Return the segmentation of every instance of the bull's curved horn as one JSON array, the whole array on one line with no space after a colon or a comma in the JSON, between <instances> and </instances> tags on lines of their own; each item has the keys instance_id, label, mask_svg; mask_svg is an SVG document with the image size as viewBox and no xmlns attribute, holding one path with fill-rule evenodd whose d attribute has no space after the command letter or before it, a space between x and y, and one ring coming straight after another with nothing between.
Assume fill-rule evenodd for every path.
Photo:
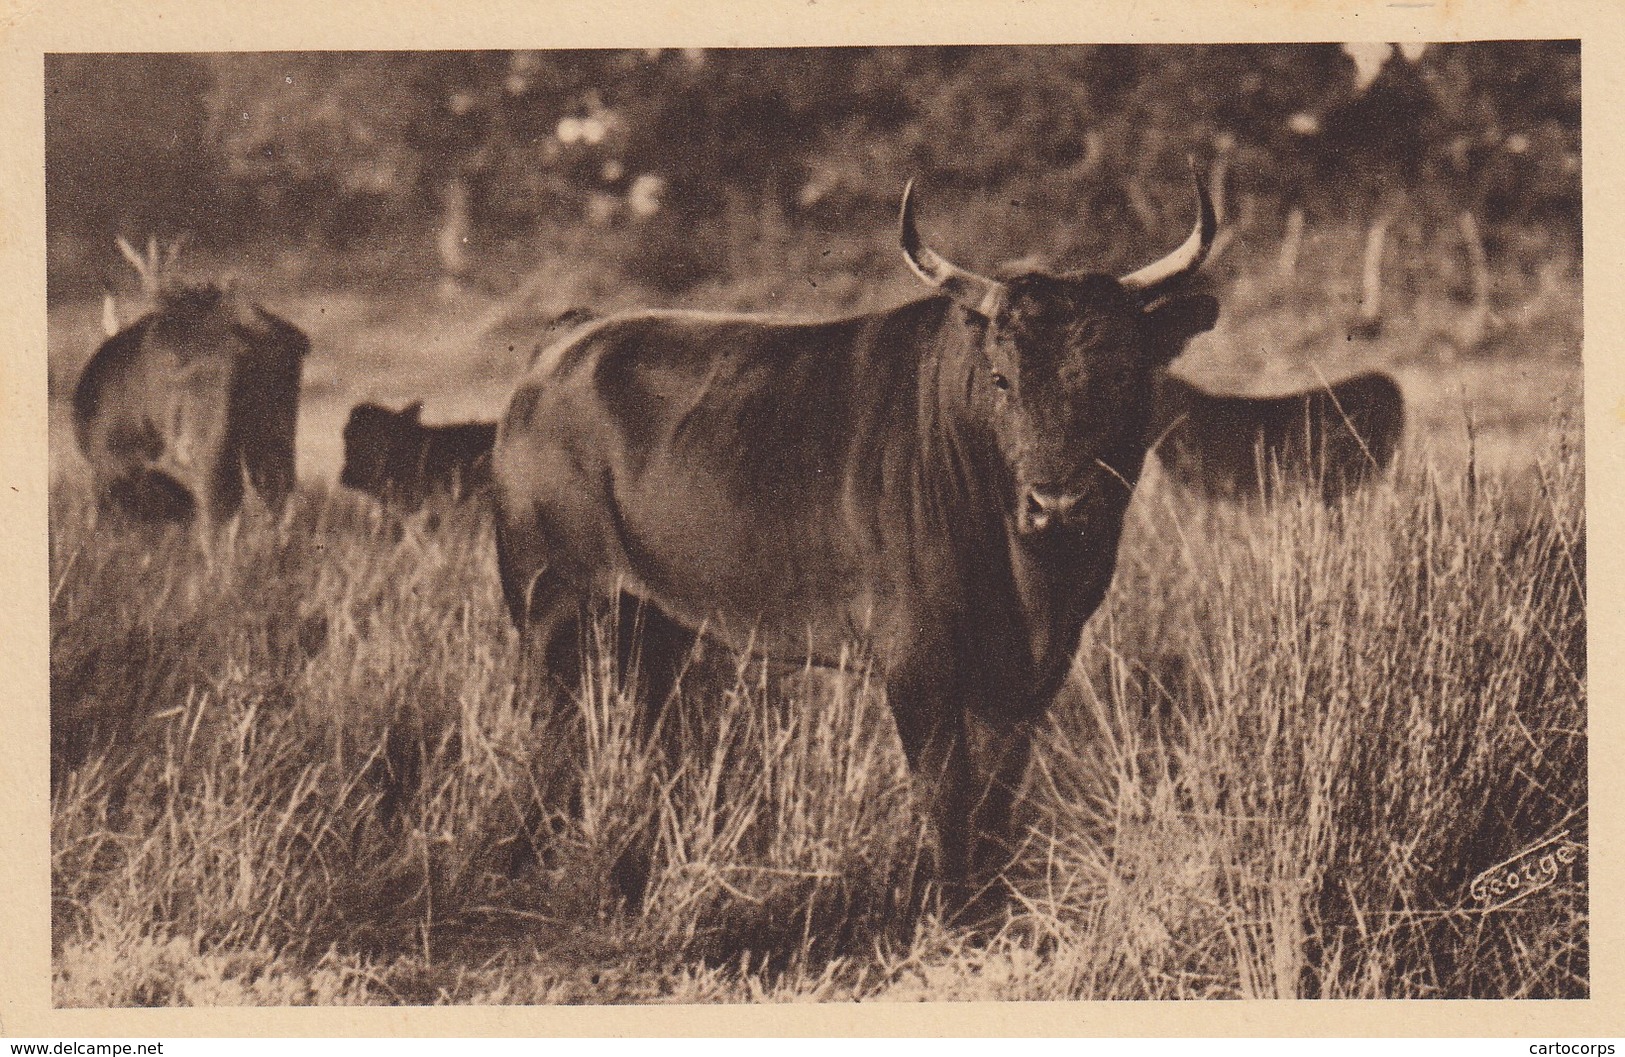
<instances>
[{"instance_id":1,"label":"bull's curved horn","mask_svg":"<svg viewBox=\"0 0 1625 1057\"><path fill-rule=\"evenodd\" d=\"M1193 170L1199 202L1199 214L1191 234L1183 244L1162 259L1122 277L1119 281L1125 288L1151 294L1164 285L1193 275L1206 258L1213 244L1217 229L1217 217L1206 182L1200 172Z\"/></svg>"},{"instance_id":2,"label":"bull's curved horn","mask_svg":"<svg viewBox=\"0 0 1625 1057\"><path fill-rule=\"evenodd\" d=\"M922 244L913 218L911 178L905 186L900 215L900 243L909 266L923 281L941 290L959 304L987 318L993 318L1005 296L1003 284L959 267Z\"/></svg>"}]
</instances>

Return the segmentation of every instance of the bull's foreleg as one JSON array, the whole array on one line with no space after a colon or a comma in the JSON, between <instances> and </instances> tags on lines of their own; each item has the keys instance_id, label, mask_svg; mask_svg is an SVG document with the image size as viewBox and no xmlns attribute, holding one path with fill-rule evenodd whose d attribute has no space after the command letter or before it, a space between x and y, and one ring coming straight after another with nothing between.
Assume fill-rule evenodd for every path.
<instances>
[{"instance_id":1,"label":"bull's foreleg","mask_svg":"<svg viewBox=\"0 0 1625 1057\"><path fill-rule=\"evenodd\" d=\"M964 717L957 705L907 687L890 686L887 693L903 749L918 787L922 791L936 835L938 853L937 870L939 879L952 896L956 896L970 877L972 838L971 832L972 778L964 730Z\"/></svg>"},{"instance_id":2,"label":"bull's foreleg","mask_svg":"<svg viewBox=\"0 0 1625 1057\"><path fill-rule=\"evenodd\" d=\"M1030 723L986 718L931 695L892 688L888 691L904 752L926 801L937 837L938 876L952 903L983 903L1001 898L993 886L1015 853L1011 815L1028 767L1031 749Z\"/></svg>"},{"instance_id":3,"label":"bull's foreleg","mask_svg":"<svg viewBox=\"0 0 1625 1057\"><path fill-rule=\"evenodd\" d=\"M975 843L970 852L971 878L979 885L985 885L997 877L1017 852L1011 826L1011 812L1026 774L1031 752L1031 732L1028 723L986 719L971 713L966 718L966 738L972 776L974 800L970 817Z\"/></svg>"}]
</instances>

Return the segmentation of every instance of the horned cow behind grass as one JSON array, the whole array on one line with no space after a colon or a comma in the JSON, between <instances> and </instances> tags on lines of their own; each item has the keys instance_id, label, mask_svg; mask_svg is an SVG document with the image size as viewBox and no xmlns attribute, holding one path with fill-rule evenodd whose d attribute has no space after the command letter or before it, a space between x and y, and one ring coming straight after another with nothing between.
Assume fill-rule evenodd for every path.
<instances>
[{"instance_id":1,"label":"horned cow behind grass","mask_svg":"<svg viewBox=\"0 0 1625 1057\"><path fill-rule=\"evenodd\" d=\"M1153 475L1131 509L1118 575L1040 741L1024 804L1009 916L975 933L933 914L913 872L922 842L903 760L878 691L863 671L787 673L744 662L684 678L675 760L632 735L630 688L615 684L601 648L572 711L533 717L515 703L515 653L481 518L388 517L345 492L297 494L282 518L251 510L207 542L178 531L155 542L91 529L91 496L62 484L52 506L53 986L58 1005L687 1001L885 998L1585 996L1589 988L1584 851L1546 888L1508 909L1488 910L1470 892L1478 873L1563 830L1583 850L1586 838L1583 480L1577 452L1560 450L1523 475L1409 466L1330 511L1308 496L1264 510L1207 506ZM517 878L490 867L492 847L540 804L559 829L541 865ZM649 847L643 902L630 909L613 874L630 845ZM580 725L588 753L570 756L549 736L561 722Z\"/></svg>"}]
</instances>

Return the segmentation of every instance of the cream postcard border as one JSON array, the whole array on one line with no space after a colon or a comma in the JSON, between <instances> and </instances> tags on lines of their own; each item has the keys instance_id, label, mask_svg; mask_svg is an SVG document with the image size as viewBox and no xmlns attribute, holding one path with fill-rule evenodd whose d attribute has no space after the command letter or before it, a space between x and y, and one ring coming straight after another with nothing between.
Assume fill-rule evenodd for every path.
<instances>
[{"instance_id":1,"label":"cream postcard border","mask_svg":"<svg viewBox=\"0 0 1625 1057\"><path fill-rule=\"evenodd\" d=\"M1520 1036L1570 1039L1625 1034L1625 861L1622 857L1622 688L1625 684L1625 548L1617 519L1625 510L1625 308L1625 226L1622 219L1625 10L1608 0L1453 0L1361 3L1344 0L934 0L562 0L522 3L374 0L340 5L317 0L248 5L227 2L0 0L0 334L0 667L0 1037L777 1035ZM49 752L43 55L54 52L415 49L986 43L1358 41L1434 41L1486 39L1582 39L1583 153L1590 754L1591 999L1567 1001L1440 1001L827 1004L788 1006L164 1009L70 1010L51 1006L49 855Z\"/></svg>"}]
</instances>

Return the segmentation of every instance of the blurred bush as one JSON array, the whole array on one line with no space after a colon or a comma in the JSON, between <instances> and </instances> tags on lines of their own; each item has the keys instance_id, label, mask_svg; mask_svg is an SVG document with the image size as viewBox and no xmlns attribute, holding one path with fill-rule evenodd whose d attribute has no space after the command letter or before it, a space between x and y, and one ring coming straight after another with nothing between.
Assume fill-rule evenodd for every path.
<instances>
[{"instance_id":1,"label":"blurred bush","mask_svg":"<svg viewBox=\"0 0 1625 1057\"><path fill-rule=\"evenodd\" d=\"M1300 206L1311 221L1365 222L1380 211L1404 210L1442 220L1471 209L1495 240L1507 228L1535 225L1579 245L1579 44L1562 42L1469 42L1390 51L1385 45L1228 45L47 56L47 194L53 294L108 280L113 235L190 234L196 243L235 256L282 253L401 261L360 247L410 243L425 269L461 270L465 246L500 248L572 228L597 233L594 252L640 284L669 294L724 280L760 258L759 244L786 234L814 238L889 227L904 179L921 179L946 240L969 231L977 257L1033 252L1120 265L1186 222L1186 157L1232 156L1232 208L1267 218Z\"/></svg>"}]
</instances>

